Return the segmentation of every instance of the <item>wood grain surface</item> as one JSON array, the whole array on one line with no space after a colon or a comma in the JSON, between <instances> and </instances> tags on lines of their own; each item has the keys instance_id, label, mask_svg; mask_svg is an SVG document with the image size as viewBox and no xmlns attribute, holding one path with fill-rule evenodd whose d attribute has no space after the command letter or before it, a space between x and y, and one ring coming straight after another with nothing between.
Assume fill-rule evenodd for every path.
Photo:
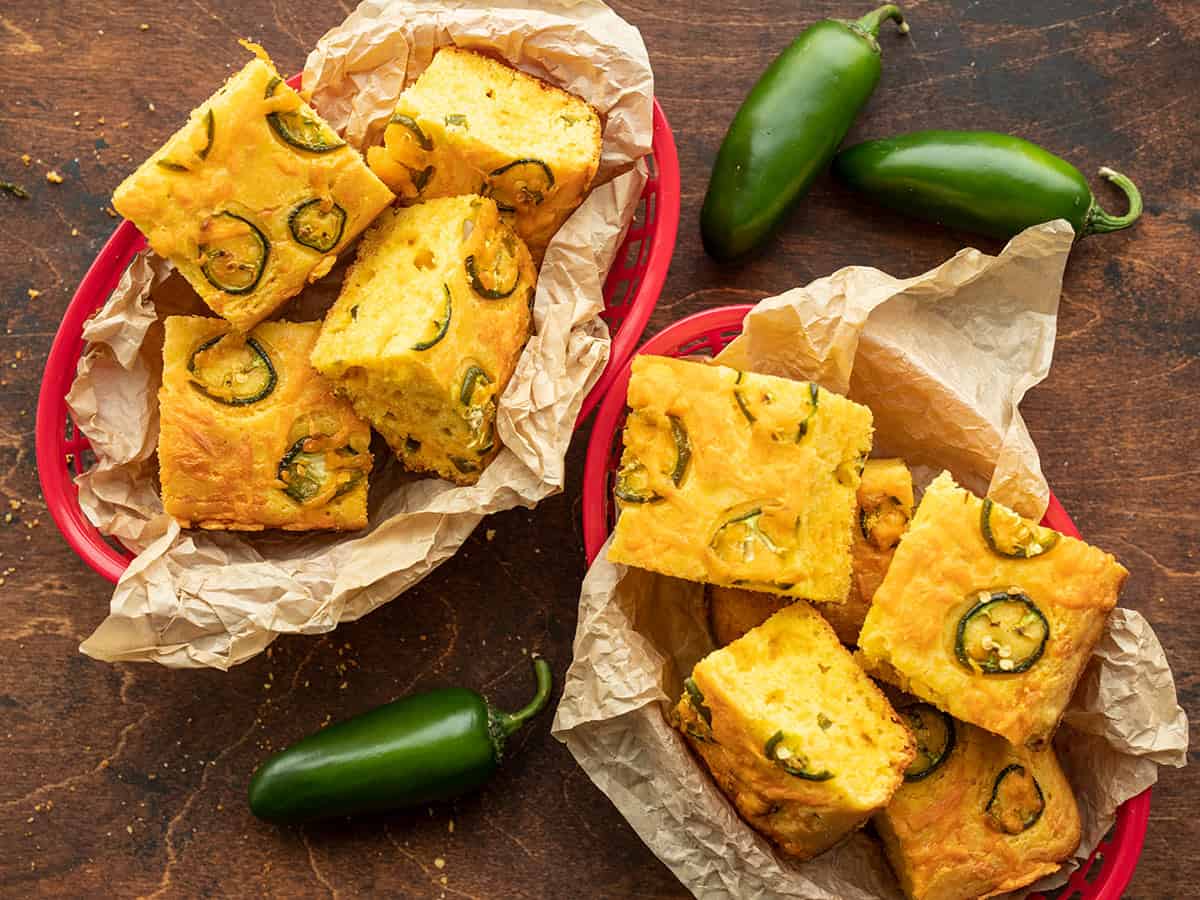
<instances>
[{"instance_id":1,"label":"wood grain surface","mask_svg":"<svg viewBox=\"0 0 1200 900\"><path fill-rule=\"evenodd\" d=\"M442 807L344 824L281 830L254 821L243 800L249 774L265 755L323 724L416 689L456 683L479 687L504 704L518 704L530 688L524 649L545 653L561 676L570 658L582 559L579 497L586 427L571 447L568 490L533 509L495 516L444 566L397 602L324 638L280 638L268 653L227 674L94 662L76 647L103 617L111 588L73 555L50 521L36 483L33 430L35 401L46 353L75 286L117 222L106 211L110 193L245 57L234 41L243 35L265 44L284 71L298 71L315 40L351 10L343 0L184 0L140 8L107 0L34 3L0 2L0 177L26 186L29 200L0 196L5 263L0 292L0 488L0 598L0 892L7 896L153 896L676 897L685 893L549 733L549 715L521 734L504 772L482 793ZM1013 130L1075 161L1112 208L1121 202L1093 176L1099 165L1113 164L1140 182L1147 213L1133 230L1086 240L1072 254L1062 297L1055 368L1023 407L1051 484L1087 538L1117 554L1133 572L1122 602L1148 616L1168 651L1185 709L1200 714L1200 577L1197 570L1200 355L1200 150L1193 73L1200 68L1200 13L1186 0L913 0L908 40L885 28L883 81L851 137L938 126ZM683 212L675 260L648 334L689 313L715 305L756 300L852 263L876 265L903 277L931 267L973 239L873 209L823 177L766 253L740 267L718 266L702 254L696 221L710 165L728 120L762 68L806 25L821 16L861 14L869 3L638 0L614 4L645 36L657 76L657 94L676 132L683 172ZM1200 843L1200 786L1188 771L1165 770L1157 787L1144 855L1127 897L1195 897L1194 854Z\"/></svg>"}]
</instances>

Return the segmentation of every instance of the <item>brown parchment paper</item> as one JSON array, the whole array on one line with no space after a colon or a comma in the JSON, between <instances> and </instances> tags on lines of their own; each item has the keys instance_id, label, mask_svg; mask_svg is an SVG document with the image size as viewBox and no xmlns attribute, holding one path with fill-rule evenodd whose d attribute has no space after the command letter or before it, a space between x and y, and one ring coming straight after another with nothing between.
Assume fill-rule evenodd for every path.
<instances>
[{"instance_id":1,"label":"brown parchment paper","mask_svg":"<svg viewBox=\"0 0 1200 900\"><path fill-rule=\"evenodd\" d=\"M610 340L601 313L603 281L640 199L652 137L652 72L639 32L599 2L487 3L460 0L437 4L368 1L323 37L308 59L302 82L317 108L358 147L371 139L370 124L386 119L399 92L423 71L437 46L451 43L484 48L587 99L604 116L603 168L590 195L557 233L546 252L535 296L532 334L498 406L497 425L504 448L475 485L464 488L436 478L406 477L392 459L372 476L368 530L340 535L256 535L181 530L164 512L155 486L162 315L194 311L166 262L148 252L138 256L105 306L86 326L89 343L67 401L97 454L97 464L79 479L81 506L100 530L139 552L114 590L108 617L80 647L85 654L109 661L151 660L173 667L230 667L260 652L280 633L322 633L364 615L403 592L456 552L484 515L519 505L530 507L563 487L564 459L580 404L607 362ZM302 321L320 317L337 292L337 271L281 310L280 316Z\"/></svg>"},{"instance_id":2,"label":"brown parchment paper","mask_svg":"<svg viewBox=\"0 0 1200 900\"><path fill-rule=\"evenodd\" d=\"M1027 390L1046 376L1051 360L1062 275L1074 235L1068 223L1059 220L1024 231L995 258L968 248L930 272L904 280L864 266L848 268L760 303L746 318L743 332L718 359L747 370L817 381L872 407L876 426L875 455L902 455L911 462L920 487L945 467L964 485L994 496L1036 518L1044 512L1048 496L1037 453L1016 407ZM582 584L574 654L552 730L652 849L697 897L784 898L831 900L902 897L876 841L859 831L827 853L802 865L788 860L742 821L664 717L695 662L712 649L700 585L608 563L604 546ZM1091 852L1113 822L1115 807L1155 782L1158 766L1186 763L1187 726L1161 646L1142 615L1118 608L1081 681L1055 741L1083 816L1083 841L1074 861L1030 890L1055 886Z\"/></svg>"}]
</instances>

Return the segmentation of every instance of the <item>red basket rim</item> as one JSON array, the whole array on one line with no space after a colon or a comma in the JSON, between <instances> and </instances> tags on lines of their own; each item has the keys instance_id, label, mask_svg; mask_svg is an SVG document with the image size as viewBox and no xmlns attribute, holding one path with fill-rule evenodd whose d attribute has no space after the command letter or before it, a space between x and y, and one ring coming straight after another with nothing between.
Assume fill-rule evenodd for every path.
<instances>
[{"instance_id":1,"label":"red basket rim","mask_svg":"<svg viewBox=\"0 0 1200 900\"><path fill-rule=\"evenodd\" d=\"M608 364L584 400L576 420L577 428L605 396L627 361L634 353L656 304L667 274L677 240L681 198L679 161L672 130L656 99L653 106L653 156L658 169L656 217L649 237L650 249L637 294L611 343ZM654 296L654 303L639 302L644 296Z\"/></svg>"},{"instance_id":2,"label":"red basket rim","mask_svg":"<svg viewBox=\"0 0 1200 900\"><path fill-rule=\"evenodd\" d=\"M64 428L70 417L65 401L85 345L81 337L84 323L107 299L137 251L143 248L146 240L131 222L122 220L94 260L67 307L48 356L39 396L35 437L39 478L47 507L61 533L78 556L101 576L116 584L133 555L111 547L84 514L78 502L78 490L64 460L71 450L64 438ZM655 306L672 257L677 234L680 204L678 158L673 133L656 98L653 102L652 151L658 174L647 183L647 190L657 192L655 216L642 239L649 242L642 277L613 338L607 366L583 402L575 427L589 414L636 347ZM292 87L300 86L300 74L287 80Z\"/></svg>"},{"instance_id":3,"label":"red basket rim","mask_svg":"<svg viewBox=\"0 0 1200 900\"><path fill-rule=\"evenodd\" d=\"M132 557L117 551L107 543L84 513L78 502L78 490L65 461L64 428L70 416L66 401L84 346L82 333L85 322L107 298L137 252L145 246L145 239L131 222L123 220L89 268L66 311L49 353L39 394L35 435L37 465L42 492L55 523L73 550L93 569L111 582L117 582Z\"/></svg>"},{"instance_id":4,"label":"red basket rim","mask_svg":"<svg viewBox=\"0 0 1200 900\"><path fill-rule=\"evenodd\" d=\"M607 519L608 468L614 443L619 439L618 426L624 413L632 363L631 356L612 379L608 394L600 404L586 453L582 502L583 533L587 563L590 567L609 535ZM1088 900L1118 900L1132 878L1143 845L1149 817L1152 791L1148 789L1127 801L1118 809L1111 841L1106 838L1088 861L1072 874L1067 886ZM634 355L647 354L673 355L680 346L709 334L738 329L753 305L736 305L705 310L677 321L648 339ZM1070 536L1080 537L1079 530L1052 491L1043 523ZM1085 878L1096 861L1102 864L1100 875L1090 881Z\"/></svg>"}]
</instances>

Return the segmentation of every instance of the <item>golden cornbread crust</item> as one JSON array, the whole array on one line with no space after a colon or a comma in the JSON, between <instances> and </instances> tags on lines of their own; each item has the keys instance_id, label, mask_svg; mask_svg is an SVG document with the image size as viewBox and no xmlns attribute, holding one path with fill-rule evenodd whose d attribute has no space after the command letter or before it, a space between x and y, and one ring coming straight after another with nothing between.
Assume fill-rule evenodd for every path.
<instances>
[{"instance_id":1,"label":"golden cornbread crust","mask_svg":"<svg viewBox=\"0 0 1200 900\"><path fill-rule=\"evenodd\" d=\"M886 571L901 535L912 515L913 493L911 473L900 459L868 459L857 494L858 504L851 548L852 568L851 592L844 604L820 604L818 610L846 645L856 644L872 598ZM736 639L790 602L789 598L737 588L709 586L707 593L710 629L716 644L722 646Z\"/></svg>"},{"instance_id":2,"label":"golden cornbread crust","mask_svg":"<svg viewBox=\"0 0 1200 900\"><path fill-rule=\"evenodd\" d=\"M915 751L912 738L882 693L855 663L826 622L806 602L797 601L725 648L712 652L694 667L689 688L673 710L673 721L706 764L716 782L747 822L792 856L804 860L823 852L884 807L898 787Z\"/></svg>"},{"instance_id":3,"label":"golden cornbread crust","mask_svg":"<svg viewBox=\"0 0 1200 900\"><path fill-rule=\"evenodd\" d=\"M189 371L189 361L202 358L202 346L220 336L239 345L242 340L223 320L205 317L173 316L165 320L163 383L159 390L160 428L158 451L164 508L184 527L251 531L274 527L287 530L354 529L366 527L368 475L371 468L370 429L310 366L307 358L318 333L318 323L269 322L260 324L249 335L269 358L277 381L266 397L244 406L231 406L206 396L195 371ZM287 480L303 470L283 465L290 452L295 461L300 453L323 455L331 477L302 492ZM302 501L288 494L289 485L294 493L312 494Z\"/></svg>"},{"instance_id":4,"label":"golden cornbread crust","mask_svg":"<svg viewBox=\"0 0 1200 900\"><path fill-rule=\"evenodd\" d=\"M874 822L906 896L914 900L964 900L1011 892L1057 870L1061 862L1070 856L1079 844L1081 824L1075 799L1052 747L1037 751L1010 744L1002 738L960 721L955 727L956 744L946 759L923 780L904 783ZM1009 765L1021 765L1036 781L1045 806L1034 824L1015 834L1005 833L986 812L998 776Z\"/></svg>"},{"instance_id":5,"label":"golden cornbread crust","mask_svg":"<svg viewBox=\"0 0 1200 900\"><path fill-rule=\"evenodd\" d=\"M714 585L709 585L705 587L710 631L715 644L720 647L735 641L782 609L796 601L792 598L769 593Z\"/></svg>"},{"instance_id":6,"label":"golden cornbread crust","mask_svg":"<svg viewBox=\"0 0 1200 900\"><path fill-rule=\"evenodd\" d=\"M368 150L368 160L374 171L406 202L475 193L490 194L506 207L506 216L527 244L538 265L552 236L583 199L597 171L601 149L601 126L599 114L584 100L491 57L449 45L438 50L428 68L400 96L385 135L385 145Z\"/></svg>"},{"instance_id":7,"label":"golden cornbread crust","mask_svg":"<svg viewBox=\"0 0 1200 900\"><path fill-rule=\"evenodd\" d=\"M869 671L959 718L1001 735L1015 744L1043 745L1051 737L1129 573L1111 555L1078 540L1062 535L1049 551L1030 558L1009 559L990 550L980 529L982 500L955 484L949 473L942 473L928 488L872 602L859 641L862 662ZM1049 631L1040 657L1025 672L987 674L960 661L955 654L957 625L988 591L1022 592L1043 615Z\"/></svg>"},{"instance_id":8,"label":"golden cornbread crust","mask_svg":"<svg viewBox=\"0 0 1200 900\"><path fill-rule=\"evenodd\" d=\"M501 447L495 431L496 404L512 376L529 333L537 273L526 246L501 218L494 200L468 194L385 211L364 237L335 304L327 314L311 361L382 435L407 469L430 472L460 484L474 484ZM480 288L501 295L481 295Z\"/></svg>"},{"instance_id":9,"label":"golden cornbread crust","mask_svg":"<svg viewBox=\"0 0 1200 900\"><path fill-rule=\"evenodd\" d=\"M210 308L245 332L330 269L339 254L394 197L387 187L371 172L357 152L339 139L280 77L265 55L253 60L191 114L187 123L118 187L113 196L113 207L141 230L156 253L171 260ZM309 152L286 142L268 120L271 113L297 116L322 126L337 145L325 152ZM211 280L204 267L220 266L223 241L243 237L254 258L233 261L244 269L231 273L234 281ZM327 229L315 235L303 230L306 221ZM248 270L262 262L257 278ZM308 245L295 237L293 226Z\"/></svg>"},{"instance_id":10,"label":"golden cornbread crust","mask_svg":"<svg viewBox=\"0 0 1200 900\"><path fill-rule=\"evenodd\" d=\"M697 362L643 355L634 358L627 399L631 411L624 429L624 449L616 492L621 511L608 555L609 560L699 582L760 590L831 603L845 602L850 589L851 545L857 488L873 434L870 410L814 385Z\"/></svg>"}]
</instances>

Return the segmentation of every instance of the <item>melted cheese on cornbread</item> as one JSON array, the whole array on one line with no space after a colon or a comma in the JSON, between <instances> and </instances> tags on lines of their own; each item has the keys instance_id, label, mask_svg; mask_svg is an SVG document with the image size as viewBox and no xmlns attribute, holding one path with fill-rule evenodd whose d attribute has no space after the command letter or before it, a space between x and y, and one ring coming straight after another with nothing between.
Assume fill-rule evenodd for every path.
<instances>
[{"instance_id":1,"label":"melted cheese on cornbread","mask_svg":"<svg viewBox=\"0 0 1200 900\"><path fill-rule=\"evenodd\" d=\"M981 531L982 500L956 485L949 473L942 473L928 488L873 600L858 641L867 670L962 719L1001 735L1016 744L1041 745L1050 739L1129 572L1110 555L1075 538L1062 536L1049 552L1027 559L1006 558L990 550ZM982 592L1014 589L1027 595L1048 621L1049 634L1041 657L1028 671L1010 674L983 674L962 664L955 655L956 630L963 615L975 605Z\"/></svg>"},{"instance_id":2,"label":"melted cheese on cornbread","mask_svg":"<svg viewBox=\"0 0 1200 900\"><path fill-rule=\"evenodd\" d=\"M851 591L844 604L824 603L817 610L828 621L844 644L856 644L872 598L887 569L903 529L912 515L913 493L911 473L902 459L868 459L857 494L858 503L851 547L852 569ZM737 588L710 586L708 593L709 623L715 642L720 646L735 640L792 601L782 596Z\"/></svg>"},{"instance_id":3,"label":"melted cheese on cornbread","mask_svg":"<svg viewBox=\"0 0 1200 900\"><path fill-rule=\"evenodd\" d=\"M1052 748L1035 752L968 724L957 722L955 747L940 765L922 780L903 783L885 810L873 818L890 861L907 896L913 900L959 900L1011 892L1053 872L1076 848L1080 839L1080 819L1074 795ZM1037 782L1045 806L1036 822L1016 835L995 828L986 811L997 778L1007 765L1021 765Z\"/></svg>"},{"instance_id":4,"label":"melted cheese on cornbread","mask_svg":"<svg viewBox=\"0 0 1200 900\"><path fill-rule=\"evenodd\" d=\"M598 168L601 144L601 124L596 111L582 99L483 54L455 47L444 47L437 52L427 70L400 96L385 135L385 146L369 150L368 159L375 172L406 201L493 191L499 202L511 201L513 226L529 247L535 261L539 263L552 236L583 199ZM534 160L545 168L529 163L518 169L501 170L522 160ZM518 196L518 180L538 195Z\"/></svg>"},{"instance_id":5,"label":"melted cheese on cornbread","mask_svg":"<svg viewBox=\"0 0 1200 900\"><path fill-rule=\"evenodd\" d=\"M249 329L330 269L338 255L394 197L387 187L370 171L356 151L345 144L324 153L310 153L284 142L268 122L269 113L298 113L320 123L319 117L282 81L267 95L268 86L280 77L268 59L256 58L230 79L217 93L191 113L188 122L118 187L113 196L113 207L143 231L153 251L171 260L209 307L243 331ZM267 242L265 266L253 289L242 294L221 290L204 275L202 246L213 244L222 229L249 229L224 213L233 213L259 230ZM297 207L314 200L344 210L345 220L338 241L325 251L298 242L288 222Z\"/></svg>"},{"instance_id":6,"label":"melted cheese on cornbread","mask_svg":"<svg viewBox=\"0 0 1200 900\"><path fill-rule=\"evenodd\" d=\"M202 394L188 365L204 342L231 332L229 324L210 317L172 316L165 320L163 381L159 391L160 425L158 452L164 508L185 527L236 530L288 529L293 530L365 528L367 521L368 474L371 468L370 428L309 364L308 357L319 330L318 323L267 322L259 325L248 335L268 354L277 382L264 398L244 406L228 406ZM321 438L321 447L328 447L336 464L353 469L358 480L337 496L318 495L303 503L289 496L279 466L297 441L307 437ZM225 340L239 340L233 333Z\"/></svg>"},{"instance_id":7,"label":"melted cheese on cornbread","mask_svg":"<svg viewBox=\"0 0 1200 900\"><path fill-rule=\"evenodd\" d=\"M860 470L872 443L872 416L867 408L813 385L696 362L644 355L635 358L628 393L629 415L624 432L623 477L645 489L645 502L623 501L608 559L691 580L772 592L831 603L845 602L850 589L850 551ZM676 478L679 454L676 437L680 427L686 432L690 455L684 472Z\"/></svg>"}]
</instances>

